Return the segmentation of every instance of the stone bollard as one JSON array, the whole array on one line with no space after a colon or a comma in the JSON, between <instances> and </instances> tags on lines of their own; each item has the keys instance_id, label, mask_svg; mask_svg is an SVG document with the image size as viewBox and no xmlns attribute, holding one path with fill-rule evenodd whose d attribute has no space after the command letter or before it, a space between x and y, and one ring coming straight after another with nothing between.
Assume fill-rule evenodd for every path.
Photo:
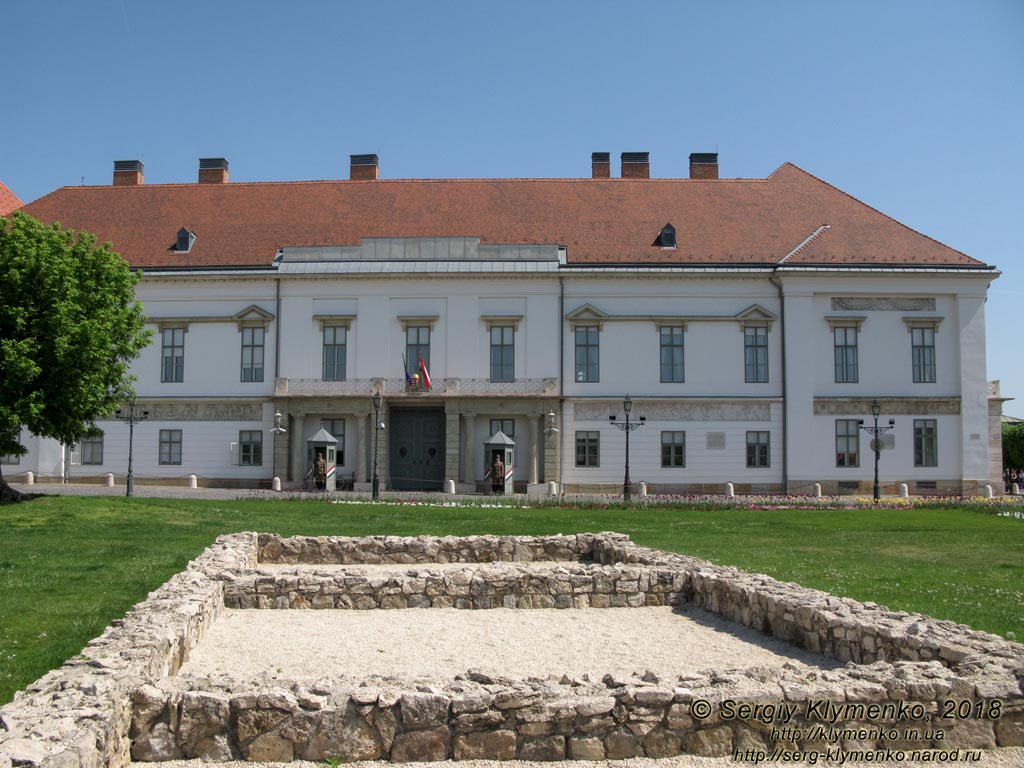
<instances>
[{"instance_id":1,"label":"stone bollard","mask_svg":"<svg viewBox=\"0 0 1024 768\"><path fill-rule=\"evenodd\" d=\"M909 488L907 483L901 483L899 487L899 491L900 497L905 499L909 498Z\"/></svg>"},{"instance_id":2,"label":"stone bollard","mask_svg":"<svg viewBox=\"0 0 1024 768\"><path fill-rule=\"evenodd\" d=\"M107 473L105 483L106 487L114 487L115 483L114 474L112 473Z\"/></svg>"},{"instance_id":3,"label":"stone bollard","mask_svg":"<svg viewBox=\"0 0 1024 768\"><path fill-rule=\"evenodd\" d=\"M725 488L725 492L727 497L731 498L735 497L734 484L731 482L727 482Z\"/></svg>"},{"instance_id":4,"label":"stone bollard","mask_svg":"<svg viewBox=\"0 0 1024 768\"><path fill-rule=\"evenodd\" d=\"M988 499L994 498L994 493L993 488L991 484L986 484L984 487L984 494L985 498L990 498Z\"/></svg>"},{"instance_id":5,"label":"stone bollard","mask_svg":"<svg viewBox=\"0 0 1024 768\"><path fill-rule=\"evenodd\" d=\"M444 493L450 495L454 495L456 491L455 481L451 479L444 480Z\"/></svg>"},{"instance_id":6,"label":"stone bollard","mask_svg":"<svg viewBox=\"0 0 1024 768\"><path fill-rule=\"evenodd\" d=\"M281 481L280 477L275 476L272 480L272 490L277 492L281 492Z\"/></svg>"},{"instance_id":7,"label":"stone bollard","mask_svg":"<svg viewBox=\"0 0 1024 768\"><path fill-rule=\"evenodd\" d=\"M641 481L639 484L639 496L644 497L648 496L648 489L646 481Z\"/></svg>"},{"instance_id":8,"label":"stone bollard","mask_svg":"<svg viewBox=\"0 0 1024 768\"><path fill-rule=\"evenodd\" d=\"M547 484L547 495L554 496L558 494L557 485L556 481L549 481Z\"/></svg>"},{"instance_id":9,"label":"stone bollard","mask_svg":"<svg viewBox=\"0 0 1024 768\"><path fill-rule=\"evenodd\" d=\"M1014 495L1019 495L1020 493L1019 484L1017 483L1012 483L1011 486L1011 494Z\"/></svg>"},{"instance_id":10,"label":"stone bollard","mask_svg":"<svg viewBox=\"0 0 1024 768\"><path fill-rule=\"evenodd\" d=\"M820 483L814 483L813 487L814 495L816 499L820 499L822 496L822 488Z\"/></svg>"},{"instance_id":11,"label":"stone bollard","mask_svg":"<svg viewBox=\"0 0 1024 768\"><path fill-rule=\"evenodd\" d=\"M190 474L188 477L188 488L192 490L196 490L198 486L197 481L197 476L194 474Z\"/></svg>"},{"instance_id":12,"label":"stone bollard","mask_svg":"<svg viewBox=\"0 0 1024 768\"><path fill-rule=\"evenodd\" d=\"M34 473L31 471L26 471L26 485L33 485L35 482Z\"/></svg>"}]
</instances>

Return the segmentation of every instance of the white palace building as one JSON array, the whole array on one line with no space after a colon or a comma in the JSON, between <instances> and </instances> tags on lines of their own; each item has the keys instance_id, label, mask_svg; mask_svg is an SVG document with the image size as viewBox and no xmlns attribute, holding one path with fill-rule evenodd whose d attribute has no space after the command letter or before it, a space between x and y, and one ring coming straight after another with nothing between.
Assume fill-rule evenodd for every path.
<instances>
[{"instance_id":1,"label":"white palace building","mask_svg":"<svg viewBox=\"0 0 1024 768\"><path fill-rule=\"evenodd\" d=\"M908 228L787 162L764 179L719 179L717 154L691 154L688 178L651 178L648 153L622 153L620 177L612 177L610 153L593 153L591 178L380 180L377 155L353 155L348 181L229 183L226 159L202 159L196 184L145 184L140 161L116 161L112 186L63 187L21 209L43 221L86 230L112 245L143 276L137 288L154 340L133 365L139 405L149 416L133 430L135 481L182 483L192 473L209 486L268 487L275 476L289 489L309 482L312 440L322 428L337 440L337 483L368 491L375 459L384 489L440 490L448 479L462 492L483 490L489 464L484 442L500 431L515 442L514 488L538 492L554 481L561 490L621 492L626 457L623 397L631 398L630 475L653 493L720 492L729 481L738 492L808 492L819 482L825 493L870 492L873 479L872 402L877 399L885 434L880 464L883 492L977 494L988 484L1001 491L1000 399L986 380L985 300L997 270ZM128 461L128 426L115 419L98 423L104 436L70 448L23 433L28 455L5 459L4 476L98 481L112 472L122 484ZM375 430L374 396L381 394L383 430Z\"/></svg>"}]
</instances>

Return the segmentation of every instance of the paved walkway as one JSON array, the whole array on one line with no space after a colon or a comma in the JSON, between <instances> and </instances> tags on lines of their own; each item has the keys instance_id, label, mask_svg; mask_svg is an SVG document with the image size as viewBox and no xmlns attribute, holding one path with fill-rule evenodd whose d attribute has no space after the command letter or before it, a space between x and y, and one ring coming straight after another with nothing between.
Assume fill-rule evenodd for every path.
<instances>
[{"instance_id":1,"label":"paved walkway","mask_svg":"<svg viewBox=\"0 0 1024 768\"><path fill-rule=\"evenodd\" d=\"M184 486L162 486L136 483L133 496L146 498L219 499L309 499L325 498L341 500L369 500L369 492L335 492L330 494L288 491L278 492L254 489L203 488L191 489ZM12 487L25 494L120 497L126 496L126 488L123 484L112 487L94 483L36 483L31 485L23 483L9 483ZM381 492L381 501L418 500L435 500L440 503L457 499L479 499L482 503L505 501L505 497L474 496L466 495L453 496L436 492ZM521 501L525 497L507 497Z\"/></svg>"}]
</instances>

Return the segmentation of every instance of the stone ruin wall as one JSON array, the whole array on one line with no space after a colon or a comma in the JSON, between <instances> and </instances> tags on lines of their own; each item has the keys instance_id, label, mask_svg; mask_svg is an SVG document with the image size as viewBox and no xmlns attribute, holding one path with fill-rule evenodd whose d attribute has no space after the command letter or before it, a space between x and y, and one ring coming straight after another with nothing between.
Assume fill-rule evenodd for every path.
<instances>
[{"instance_id":1,"label":"stone ruin wall","mask_svg":"<svg viewBox=\"0 0 1024 768\"><path fill-rule=\"evenodd\" d=\"M450 758L595 759L692 753L715 756L768 744L814 749L814 742L790 744L760 721L721 718L721 701L788 703L921 703L920 735L939 727L948 735L937 747L1024 746L1024 647L967 627L842 598L679 555L641 548L617 533L548 537L291 538L246 533L224 537L59 669L46 675L0 710L0 767L122 768L130 761L200 756L206 759L443 759ZM861 665L835 671L779 670L716 671L675 682L654 679L498 680L470 673L451 682L412 686L401 681L328 679L312 685L277 681L269 687L238 680L186 680L173 676L224 605L349 607L360 608L418 605L465 607L565 607L689 603L811 650ZM340 577L339 573L261 572L258 561L296 564L403 563L414 566L403 574ZM939 717L940 702L949 699L1002 703L1001 718L946 721ZM429 564L447 562L489 564L470 575L462 569L430 575ZM713 715L701 721L690 716L691 701L712 701ZM861 738L842 745L848 749L895 745L884 738ZM552 560L552 570L524 569L515 562Z\"/></svg>"}]
</instances>

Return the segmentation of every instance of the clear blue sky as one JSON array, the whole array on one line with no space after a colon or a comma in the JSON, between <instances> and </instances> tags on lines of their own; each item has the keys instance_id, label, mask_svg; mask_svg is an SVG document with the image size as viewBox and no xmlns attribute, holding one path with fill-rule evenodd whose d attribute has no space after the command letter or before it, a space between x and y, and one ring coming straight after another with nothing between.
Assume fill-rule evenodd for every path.
<instances>
[{"instance_id":1,"label":"clear blue sky","mask_svg":"<svg viewBox=\"0 0 1024 768\"><path fill-rule=\"evenodd\" d=\"M988 378L1001 379L1009 413L1024 416L1024 333L1017 304L1024 301L1021 255L1024 208L1024 4L1021 0L748 2L324 2L82 0L3 0L0 4L4 80L0 128L0 178L26 202L65 184L109 184L114 159L143 159L147 182L195 182L198 157L227 156L232 181L347 178L349 154L378 152L383 177L586 177L591 151L650 151L653 176L686 177L689 152L718 150L723 177L763 177L788 160L910 226L1005 272L991 289L988 307Z\"/></svg>"}]
</instances>

